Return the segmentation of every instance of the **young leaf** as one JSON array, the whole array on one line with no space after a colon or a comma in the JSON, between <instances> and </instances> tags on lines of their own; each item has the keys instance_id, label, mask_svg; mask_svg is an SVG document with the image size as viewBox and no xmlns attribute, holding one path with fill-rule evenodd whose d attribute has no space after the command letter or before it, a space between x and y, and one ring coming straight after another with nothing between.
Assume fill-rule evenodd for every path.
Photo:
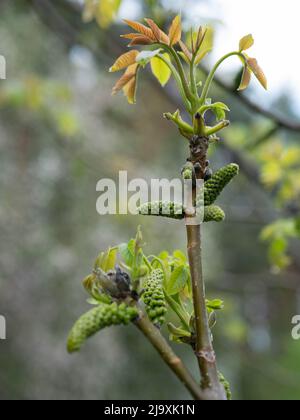
<instances>
[{"instance_id":1,"label":"young leaf","mask_svg":"<svg viewBox=\"0 0 300 420\"><path fill-rule=\"evenodd\" d=\"M187 262L187 258L185 254L181 251L180 250L176 250L175 252L174 250L173 257L177 259L183 263L186 263Z\"/></svg>"},{"instance_id":2,"label":"young leaf","mask_svg":"<svg viewBox=\"0 0 300 420\"><path fill-rule=\"evenodd\" d=\"M132 240L128 243L126 243L120 244L118 248L121 255L125 263L128 267L132 268L134 261L134 254L135 242L136 241Z\"/></svg>"},{"instance_id":3,"label":"young leaf","mask_svg":"<svg viewBox=\"0 0 300 420\"><path fill-rule=\"evenodd\" d=\"M132 105L136 103L136 95L137 85L137 81L136 77L130 81L123 89L124 93L127 98L129 104L133 104Z\"/></svg>"},{"instance_id":4,"label":"young leaf","mask_svg":"<svg viewBox=\"0 0 300 420\"><path fill-rule=\"evenodd\" d=\"M157 25L152 19L145 19L152 31L157 41L160 42L164 43L168 45L170 42L169 38Z\"/></svg>"},{"instance_id":5,"label":"young leaf","mask_svg":"<svg viewBox=\"0 0 300 420\"><path fill-rule=\"evenodd\" d=\"M130 65L126 70L125 74L118 80L113 89L112 92L113 96L115 94L122 89L130 104L134 104L135 102L136 91L137 81L137 75L139 67L139 66L140 65L137 63Z\"/></svg>"},{"instance_id":6,"label":"young leaf","mask_svg":"<svg viewBox=\"0 0 300 420\"><path fill-rule=\"evenodd\" d=\"M169 67L159 58L155 57L151 59L151 66L152 72L162 86L165 86L168 82L171 76L171 71ZM163 55L167 60L171 60L168 54L163 54Z\"/></svg>"},{"instance_id":7,"label":"young leaf","mask_svg":"<svg viewBox=\"0 0 300 420\"><path fill-rule=\"evenodd\" d=\"M128 67L129 66L135 63L136 63L136 59L140 52L137 50L132 50L120 56L109 70L111 72L116 72Z\"/></svg>"},{"instance_id":8,"label":"young leaf","mask_svg":"<svg viewBox=\"0 0 300 420\"><path fill-rule=\"evenodd\" d=\"M137 33L127 33L129 34L124 34L120 35L120 37L126 39L133 40L137 38L141 37L141 35ZM150 38L148 38L149 40L150 42Z\"/></svg>"},{"instance_id":9,"label":"young leaf","mask_svg":"<svg viewBox=\"0 0 300 420\"><path fill-rule=\"evenodd\" d=\"M238 89L238 91L241 91L247 89L251 81L251 72L247 65L245 65L240 85Z\"/></svg>"},{"instance_id":10,"label":"young leaf","mask_svg":"<svg viewBox=\"0 0 300 420\"><path fill-rule=\"evenodd\" d=\"M240 52L245 51L251 48L254 44L254 39L252 35L250 34L241 39L239 44L239 48Z\"/></svg>"},{"instance_id":11,"label":"young leaf","mask_svg":"<svg viewBox=\"0 0 300 420\"><path fill-rule=\"evenodd\" d=\"M192 54L189 49L184 42L180 40L179 43L180 46L185 56L188 61L188 63L190 63L192 59Z\"/></svg>"},{"instance_id":12,"label":"young leaf","mask_svg":"<svg viewBox=\"0 0 300 420\"><path fill-rule=\"evenodd\" d=\"M255 58L248 58L247 61L247 63L249 67L256 77L262 86L267 90L268 88L267 79L263 71Z\"/></svg>"},{"instance_id":13,"label":"young leaf","mask_svg":"<svg viewBox=\"0 0 300 420\"><path fill-rule=\"evenodd\" d=\"M134 71L130 72L127 72L117 81L112 90L112 95L114 95L116 94L122 89L136 76L136 72Z\"/></svg>"},{"instance_id":14,"label":"young leaf","mask_svg":"<svg viewBox=\"0 0 300 420\"><path fill-rule=\"evenodd\" d=\"M201 42L198 53L202 53L202 51L212 50L214 42L214 29L211 27L205 27L207 28L202 28L201 32L203 33L202 37ZM194 45L194 50L197 45L198 40L199 36L199 31L195 32L191 31L187 38L187 43L188 47L192 48Z\"/></svg>"},{"instance_id":15,"label":"young leaf","mask_svg":"<svg viewBox=\"0 0 300 420\"><path fill-rule=\"evenodd\" d=\"M115 248L111 249L109 249L106 254L105 261L103 269L106 273L107 272L115 268L117 257L118 250Z\"/></svg>"},{"instance_id":16,"label":"young leaf","mask_svg":"<svg viewBox=\"0 0 300 420\"><path fill-rule=\"evenodd\" d=\"M207 300L206 303L207 308L211 310L220 310L224 309L224 302L222 300L218 299L213 299L215 300Z\"/></svg>"},{"instance_id":17,"label":"young leaf","mask_svg":"<svg viewBox=\"0 0 300 420\"><path fill-rule=\"evenodd\" d=\"M133 21L125 19L124 22L129 26L141 34L149 38L154 42L156 41L156 39L154 35L152 30L146 26L138 22Z\"/></svg>"},{"instance_id":18,"label":"young leaf","mask_svg":"<svg viewBox=\"0 0 300 420\"><path fill-rule=\"evenodd\" d=\"M140 35L140 36L135 37L129 44L128 46L130 47L134 46L143 45L149 45L153 44L153 40L145 36Z\"/></svg>"},{"instance_id":19,"label":"young leaf","mask_svg":"<svg viewBox=\"0 0 300 420\"><path fill-rule=\"evenodd\" d=\"M170 46L172 46L176 44L181 40L182 32L181 18L179 14L178 16L175 17L172 23L170 28L169 33Z\"/></svg>"},{"instance_id":20,"label":"young leaf","mask_svg":"<svg viewBox=\"0 0 300 420\"><path fill-rule=\"evenodd\" d=\"M186 286L189 279L189 274L188 270L185 265L179 265L172 273L170 279L167 285L167 293L172 296L182 291Z\"/></svg>"}]
</instances>

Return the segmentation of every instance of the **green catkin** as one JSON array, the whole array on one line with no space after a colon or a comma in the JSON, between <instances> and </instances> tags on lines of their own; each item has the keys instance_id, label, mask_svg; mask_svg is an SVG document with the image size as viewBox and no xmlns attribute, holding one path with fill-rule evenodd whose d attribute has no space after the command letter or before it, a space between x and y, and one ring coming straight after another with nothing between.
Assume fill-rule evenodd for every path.
<instances>
[{"instance_id":1,"label":"green catkin","mask_svg":"<svg viewBox=\"0 0 300 420\"><path fill-rule=\"evenodd\" d=\"M184 214L183 207L182 205L178 203L169 202L155 201L157 202L146 203L139 207L138 212L142 215L161 216L178 220L182 220L184 218Z\"/></svg>"},{"instance_id":2,"label":"green catkin","mask_svg":"<svg viewBox=\"0 0 300 420\"><path fill-rule=\"evenodd\" d=\"M206 222L220 222L224 221L225 217L225 213L224 212L220 207L213 205L205 207L204 220Z\"/></svg>"},{"instance_id":3,"label":"green catkin","mask_svg":"<svg viewBox=\"0 0 300 420\"><path fill-rule=\"evenodd\" d=\"M138 309L127 305L123 303L119 305L116 302L111 304L101 304L85 314L76 322L69 335L67 345L68 352L71 353L79 351L87 339L106 327L109 327L113 325L126 325L138 316Z\"/></svg>"},{"instance_id":4,"label":"green catkin","mask_svg":"<svg viewBox=\"0 0 300 420\"><path fill-rule=\"evenodd\" d=\"M147 277L143 286L144 292L142 298L146 306L146 310L149 317L152 322L156 325L160 327L165 321L165 315L167 310L162 283L163 285L164 274L162 270L159 269L155 270Z\"/></svg>"},{"instance_id":5,"label":"green catkin","mask_svg":"<svg viewBox=\"0 0 300 420\"><path fill-rule=\"evenodd\" d=\"M225 379L224 375L220 372L218 372L218 375L220 383L222 384L225 390L228 402L232 400L232 394L229 382Z\"/></svg>"},{"instance_id":6,"label":"green catkin","mask_svg":"<svg viewBox=\"0 0 300 420\"><path fill-rule=\"evenodd\" d=\"M181 204L167 203L156 202L152 203L147 203L143 205L139 208L139 213L142 215L147 215L160 216L174 219L178 220L182 220L185 216L184 215L183 207ZM204 209L204 222L220 222L224 220L225 216L224 211L220 207L216 206L206 206ZM177 213L182 213L180 214L174 214L174 211L170 214L165 214L164 210L168 208L176 209ZM159 211L159 214L151 214L151 208Z\"/></svg>"},{"instance_id":7,"label":"green catkin","mask_svg":"<svg viewBox=\"0 0 300 420\"><path fill-rule=\"evenodd\" d=\"M210 180L205 183L204 192L205 206L208 206L214 203L223 190L229 183L239 172L239 166L233 163L226 166L215 173Z\"/></svg>"}]
</instances>

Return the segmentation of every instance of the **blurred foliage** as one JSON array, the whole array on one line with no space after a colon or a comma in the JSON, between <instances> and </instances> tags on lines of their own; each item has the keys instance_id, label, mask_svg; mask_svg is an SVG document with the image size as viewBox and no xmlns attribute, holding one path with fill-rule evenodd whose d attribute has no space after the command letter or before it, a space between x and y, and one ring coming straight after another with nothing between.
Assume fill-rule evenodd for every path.
<instances>
[{"instance_id":1,"label":"blurred foliage","mask_svg":"<svg viewBox=\"0 0 300 420\"><path fill-rule=\"evenodd\" d=\"M33 115L38 119L43 119L56 126L58 133L64 137L71 137L76 136L79 132L79 126L76 115L72 108L73 99L71 91L66 85L55 81L45 80L33 75L29 75L23 80L18 80L18 82L6 83L0 91L0 109L6 109L13 108L20 113L25 113Z\"/></svg>"},{"instance_id":2,"label":"blurred foliage","mask_svg":"<svg viewBox=\"0 0 300 420\"><path fill-rule=\"evenodd\" d=\"M106 29L114 20L121 5L122 0L84 0L85 3L83 13L83 18L85 22L89 22L95 19L101 28Z\"/></svg>"},{"instance_id":3,"label":"blurred foliage","mask_svg":"<svg viewBox=\"0 0 300 420\"><path fill-rule=\"evenodd\" d=\"M1 196L0 223L0 313L7 317L9 340L0 343L0 399L177 399L188 397L150 347L133 330L106 332L81 355L72 359L65 353L65 340L74 318L86 309L79 283L89 268L97 250L129 239L140 222L151 245L145 247L156 254L162 249L184 248L185 240L176 222L118 216L109 219L97 216L95 185L101 177L114 177L118 169L128 169L131 177L174 177L185 160L186 147L174 147L176 134L160 116L171 101L156 90L152 80L146 76L138 107L128 109L124 100L110 99L111 81L105 74L117 54L107 51L108 43L102 30L95 32L92 24L85 25L84 36L72 40L57 28L49 30L27 1L1 3L1 51L9 63L8 80L0 82L0 192ZM223 227L208 226L205 230L205 268L210 300L219 295L227 303L216 326L216 346L221 370L233 385L234 399L299 399L300 368L299 343L290 338L291 317L299 312L299 236L298 218L299 190L298 177L299 135L280 130L250 150L250 146L271 130L270 122L250 112L229 94L215 86L213 96L222 94L230 106L233 123L223 141L259 167L259 177L264 188L241 175L221 201L229 216ZM140 5L163 24L175 2L144 1ZM268 269L266 244L258 240L263 228L271 223L263 235L275 249L271 254L273 267L286 267L285 256L294 258L287 270L275 276ZM231 160L230 152L219 148L211 158L216 169ZM292 115L290 104L284 98L272 106L284 114ZM94 50L78 45L81 39L92 39ZM57 13L67 17L59 7L68 2L51 2ZM175 346L178 353L189 357L183 346ZM71 28L77 28L78 22L70 18ZM59 120L65 111L67 116L61 127ZM286 206L292 207L294 214L285 214ZM277 178L269 170L274 165ZM46 14L47 25L53 19Z\"/></svg>"}]
</instances>

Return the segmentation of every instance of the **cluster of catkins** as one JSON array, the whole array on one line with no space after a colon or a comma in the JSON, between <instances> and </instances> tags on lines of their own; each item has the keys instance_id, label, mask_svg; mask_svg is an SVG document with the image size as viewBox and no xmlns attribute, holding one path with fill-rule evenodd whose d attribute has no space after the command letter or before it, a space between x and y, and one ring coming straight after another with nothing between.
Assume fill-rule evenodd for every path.
<instances>
[{"instance_id":1,"label":"cluster of catkins","mask_svg":"<svg viewBox=\"0 0 300 420\"><path fill-rule=\"evenodd\" d=\"M133 306L129 306L124 303L119 304L115 303L107 304L103 303L86 313L76 322L69 335L67 346L68 350L70 353L78 351L87 339L103 329L115 325L126 325L138 317L138 309Z\"/></svg>"},{"instance_id":2,"label":"cluster of catkins","mask_svg":"<svg viewBox=\"0 0 300 420\"><path fill-rule=\"evenodd\" d=\"M144 292L142 298L145 304L147 313L150 319L156 326L160 327L164 323L165 319L165 315L167 311L163 288L163 284L164 274L162 270L158 269L152 272L146 279L143 286Z\"/></svg>"},{"instance_id":3,"label":"cluster of catkins","mask_svg":"<svg viewBox=\"0 0 300 420\"><path fill-rule=\"evenodd\" d=\"M225 218L225 213L221 208L213 204L226 186L239 172L239 166L236 164L229 164L215 173L210 179L205 182L204 187L204 222L222 222ZM182 220L185 216L185 210L182 204L171 202L167 202L157 201L159 202L145 203L139 209L139 214L144 215L161 216L179 220ZM201 206L202 197L199 197L196 201L197 206Z\"/></svg>"}]
</instances>

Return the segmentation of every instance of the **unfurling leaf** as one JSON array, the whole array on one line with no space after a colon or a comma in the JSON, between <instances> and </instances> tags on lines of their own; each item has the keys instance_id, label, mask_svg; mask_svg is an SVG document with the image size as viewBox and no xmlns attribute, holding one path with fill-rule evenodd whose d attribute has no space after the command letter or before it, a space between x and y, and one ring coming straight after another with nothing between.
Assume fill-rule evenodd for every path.
<instances>
[{"instance_id":1,"label":"unfurling leaf","mask_svg":"<svg viewBox=\"0 0 300 420\"><path fill-rule=\"evenodd\" d=\"M198 30L200 31L194 32L192 31L190 35L188 36L187 40L187 44L189 48L191 48L200 54L204 51L208 51L212 50L214 42L214 29L211 27L205 27L207 28L202 28Z\"/></svg>"},{"instance_id":2,"label":"unfurling leaf","mask_svg":"<svg viewBox=\"0 0 300 420\"><path fill-rule=\"evenodd\" d=\"M184 54L189 63L191 62L192 58L192 54L187 46L183 41L179 41L180 46L182 50L182 51Z\"/></svg>"},{"instance_id":3,"label":"unfurling leaf","mask_svg":"<svg viewBox=\"0 0 300 420\"><path fill-rule=\"evenodd\" d=\"M248 66L254 74L262 86L263 86L267 91L268 87L267 79L263 71L255 58L248 58L247 61Z\"/></svg>"},{"instance_id":4,"label":"unfurling leaf","mask_svg":"<svg viewBox=\"0 0 300 420\"><path fill-rule=\"evenodd\" d=\"M125 96L126 96L129 103L130 104L135 104L136 102L136 97L137 81L137 77L134 77L126 86L125 85L123 89Z\"/></svg>"},{"instance_id":5,"label":"unfurling leaf","mask_svg":"<svg viewBox=\"0 0 300 420\"><path fill-rule=\"evenodd\" d=\"M137 50L132 50L120 56L109 70L111 72L116 72L128 67L133 64L136 63L136 59L140 52Z\"/></svg>"},{"instance_id":6,"label":"unfurling leaf","mask_svg":"<svg viewBox=\"0 0 300 420\"><path fill-rule=\"evenodd\" d=\"M168 36L164 33L152 19L145 19L145 20L151 29L153 33L154 36L158 42L161 42L168 45L170 41Z\"/></svg>"},{"instance_id":7,"label":"unfurling leaf","mask_svg":"<svg viewBox=\"0 0 300 420\"><path fill-rule=\"evenodd\" d=\"M171 275L171 277L167 286L167 293L171 296L176 294L182 291L186 286L188 282L189 278L189 273L188 269L185 265L181 265L174 269L174 270Z\"/></svg>"},{"instance_id":8,"label":"unfurling leaf","mask_svg":"<svg viewBox=\"0 0 300 420\"><path fill-rule=\"evenodd\" d=\"M168 82L171 76L171 71L167 64L165 64L159 57L155 57L151 59L151 66L152 72L162 86L165 86ZM166 60L170 61L170 58L168 54L163 54L163 56Z\"/></svg>"},{"instance_id":9,"label":"unfurling leaf","mask_svg":"<svg viewBox=\"0 0 300 420\"><path fill-rule=\"evenodd\" d=\"M251 81L251 72L248 66L246 65L245 65L240 85L238 89L238 91L241 91L247 89Z\"/></svg>"},{"instance_id":10,"label":"unfurling leaf","mask_svg":"<svg viewBox=\"0 0 300 420\"><path fill-rule=\"evenodd\" d=\"M112 93L114 95L116 94L122 89L134 78L135 78L135 72L133 71L129 72L126 72L117 82L113 88Z\"/></svg>"},{"instance_id":11,"label":"unfurling leaf","mask_svg":"<svg viewBox=\"0 0 300 420\"><path fill-rule=\"evenodd\" d=\"M128 34L124 34L120 35L121 38L130 39L128 40L133 40L139 37L141 37L141 34L137 33L129 33ZM150 41L150 38L149 39Z\"/></svg>"},{"instance_id":12,"label":"unfurling leaf","mask_svg":"<svg viewBox=\"0 0 300 420\"><path fill-rule=\"evenodd\" d=\"M134 46L143 45L149 45L153 44L153 41L149 38L145 36L140 35L133 39L132 40L128 46L130 47Z\"/></svg>"},{"instance_id":13,"label":"unfurling leaf","mask_svg":"<svg viewBox=\"0 0 300 420\"><path fill-rule=\"evenodd\" d=\"M138 22L133 21L124 19L126 20L123 21L129 26L141 34L149 38L154 42L156 41L156 39L154 35L152 30L146 26Z\"/></svg>"},{"instance_id":14,"label":"unfurling leaf","mask_svg":"<svg viewBox=\"0 0 300 420\"><path fill-rule=\"evenodd\" d=\"M118 80L113 89L112 93L113 95L120 91L122 89L130 104L134 104L135 103L136 93L137 77L137 73L139 68L139 65L140 64L136 63L129 66L123 76Z\"/></svg>"},{"instance_id":15,"label":"unfurling leaf","mask_svg":"<svg viewBox=\"0 0 300 420\"><path fill-rule=\"evenodd\" d=\"M182 31L181 18L179 15L175 17L171 25L169 32L170 45L172 46L178 43L181 39Z\"/></svg>"},{"instance_id":16,"label":"unfurling leaf","mask_svg":"<svg viewBox=\"0 0 300 420\"><path fill-rule=\"evenodd\" d=\"M253 34L249 34L241 39L239 44L239 48L241 52L250 49L254 44L254 39L252 35Z\"/></svg>"}]
</instances>

